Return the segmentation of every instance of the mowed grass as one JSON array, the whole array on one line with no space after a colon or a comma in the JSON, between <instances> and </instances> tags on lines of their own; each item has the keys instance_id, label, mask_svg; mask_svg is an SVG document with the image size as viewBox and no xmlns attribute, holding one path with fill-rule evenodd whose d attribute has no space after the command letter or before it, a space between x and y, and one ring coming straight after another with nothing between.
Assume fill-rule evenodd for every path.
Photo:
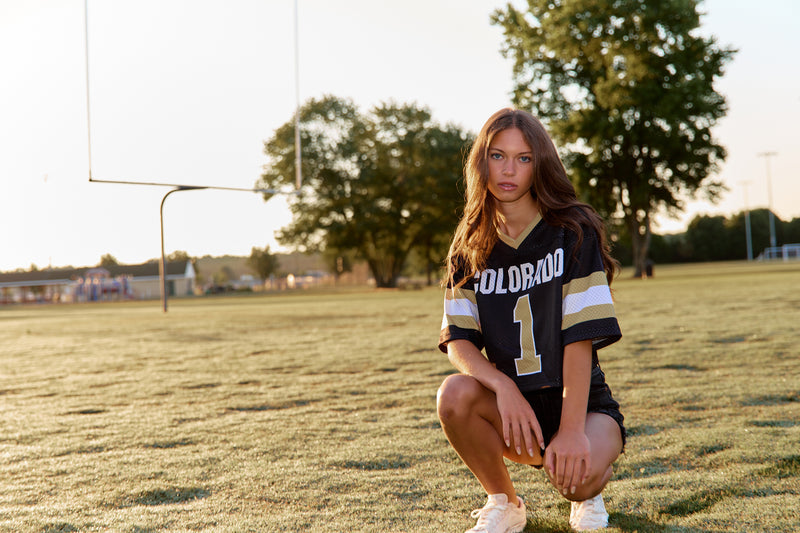
<instances>
[{"instance_id":1,"label":"mowed grass","mask_svg":"<svg viewBox=\"0 0 800 533\"><path fill-rule=\"evenodd\" d=\"M63 532L77 531L460 532L474 525L468 511L485 503L480 487L446 442L435 415L435 389L453 369L436 347L441 317L441 290L352 291L170 301L170 312L163 315L157 302L0 308L0 531ZM657 267L654 280L631 280L626 272L613 286L624 340L600 352L601 362L626 416L629 443L604 494L613 531L796 531L800 525L800 264L730 264ZM527 531L566 531L569 505L553 491L540 471L512 463L509 470L529 507Z\"/></svg>"}]
</instances>

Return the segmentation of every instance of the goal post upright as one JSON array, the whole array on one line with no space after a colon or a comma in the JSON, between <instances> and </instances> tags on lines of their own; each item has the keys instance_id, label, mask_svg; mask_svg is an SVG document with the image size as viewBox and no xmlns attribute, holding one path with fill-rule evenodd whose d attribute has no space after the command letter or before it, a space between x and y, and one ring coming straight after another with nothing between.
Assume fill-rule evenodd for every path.
<instances>
[{"instance_id":1,"label":"goal post upright","mask_svg":"<svg viewBox=\"0 0 800 533\"><path fill-rule=\"evenodd\" d=\"M302 182L301 155L300 117L300 100L299 77L299 57L298 0L294 0L295 46L295 92L296 100L295 123L295 186L296 190L300 189Z\"/></svg>"},{"instance_id":2,"label":"goal post upright","mask_svg":"<svg viewBox=\"0 0 800 533\"><path fill-rule=\"evenodd\" d=\"M88 179L92 183L92 157L91 148L92 144L91 133L90 93L90 80L89 53L88 8L88 0L84 0L84 29L85 59L86 93L86 105L87 127L88 171Z\"/></svg>"}]
</instances>

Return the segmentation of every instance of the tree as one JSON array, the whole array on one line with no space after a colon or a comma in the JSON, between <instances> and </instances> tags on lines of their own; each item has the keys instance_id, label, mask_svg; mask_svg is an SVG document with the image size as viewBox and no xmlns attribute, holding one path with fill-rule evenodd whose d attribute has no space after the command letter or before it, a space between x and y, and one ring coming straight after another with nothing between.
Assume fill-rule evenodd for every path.
<instances>
[{"instance_id":1,"label":"tree","mask_svg":"<svg viewBox=\"0 0 800 533\"><path fill-rule=\"evenodd\" d=\"M101 255L100 266L107 269L108 268L114 267L119 265L118 260L112 255L109 253L102 256Z\"/></svg>"},{"instance_id":2,"label":"tree","mask_svg":"<svg viewBox=\"0 0 800 533\"><path fill-rule=\"evenodd\" d=\"M258 275L260 279L265 280L278 269L278 258L270 252L270 248L268 244L262 249L257 247L253 247L247 262L248 267L254 271Z\"/></svg>"},{"instance_id":3,"label":"tree","mask_svg":"<svg viewBox=\"0 0 800 533\"><path fill-rule=\"evenodd\" d=\"M750 215L752 235L752 243L754 254L757 256L770 246L770 235L769 224L770 210L765 208L755 209L750 211ZM776 226L776 243L783 243L783 232L784 224L778 216L773 213Z\"/></svg>"},{"instance_id":4,"label":"tree","mask_svg":"<svg viewBox=\"0 0 800 533\"><path fill-rule=\"evenodd\" d=\"M788 244L791 243L800 243L800 218L793 218L792 220L781 225L783 226L784 242Z\"/></svg>"},{"instance_id":5,"label":"tree","mask_svg":"<svg viewBox=\"0 0 800 533\"><path fill-rule=\"evenodd\" d=\"M504 55L514 59L514 105L533 110L549 127L582 198L593 204L605 217L622 219L630 232L635 276L639 277L646 262L653 214L660 210L673 214L682 209L684 199L701 192L714 201L725 187L710 178L727 155L723 147L714 141L710 130L727 109L724 97L714 91L713 85L736 50L718 47L714 38L699 35L699 16L696 0L603 0L529 0L527 12L509 5L493 14L493 22L503 28L505 38Z\"/></svg>"},{"instance_id":6,"label":"tree","mask_svg":"<svg viewBox=\"0 0 800 533\"><path fill-rule=\"evenodd\" d=\"M414 105L381 104L362 115L350 100L328 96L308 101L300 110L303 184L297 194L288 199L294 220L276 236L280 243L294 245L298 250L323 252L328 257L346 257L349 251L366 261L378 287L394 287L411 248L435 244L439 232L451 232L457 221L456 213L464 198L458 194L456 184L461 175L464 148L470 137L454 126L442 127L434 123L428 110ZM276 130L274 136L265 143L265 154L270 158L256 187L273 189L292 184L295 173L294 119Z\"/></svg>"},{"instance_id":7,"label":"tree","mask_svg":"<svg viewBox=\"0 0 800 533\"><path fill-rule=\"evenodd\" d=\"M729 227L725 217L720 215L714 216L698 215L689 223L686 233L686 241L690 247L692 260L705 262L732 259L731 243Z\"/></svg>"},{"instance_id":8,"label":"tree","mask_svg":"<svg viewBox=\"0 0 800 533\"><path fill-rule=\"evenodd\" d=\"M186 251L178 250L172 252L165 257L168 262L183 262L190 261L194 263L194 260Z\"/></svg>"},{"instance_id":9,"label":"tree","mask_svg":"<svg viewBox=\"0 0 800 533\"><path fill-rule=\"evenodd\" d=\"M223 286L227 285L230 281L235 279L235 274L232 268L228 265L223 265L217 272L213 274L212 279L213 283L218 286Z\"/></svg>"}]
</instances>

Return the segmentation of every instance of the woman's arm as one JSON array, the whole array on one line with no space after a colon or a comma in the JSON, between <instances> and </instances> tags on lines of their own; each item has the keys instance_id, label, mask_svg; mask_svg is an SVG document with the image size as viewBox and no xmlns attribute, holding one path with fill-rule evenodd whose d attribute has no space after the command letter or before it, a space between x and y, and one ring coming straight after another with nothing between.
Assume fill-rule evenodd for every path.
<instances>
[{"instance_id":1,"label":"woman's arm","mask_svg":"<svg viewBox=\"0 0 800 533\"><path fill-rule=\"evenodd\" d=\"M587 340L566 345L564 349L563 368L563 403L559 429L547 449L545 461L553 483L563 494L574 493L578 485L585 481L590 471L590 444L585 432L585 425L591 376L592 340Z\"/></svg>"},{"instance_id":2,"label":"woman's arm","mask_svg":"<svg viewBox=\"0 0 800 533\"><path fill-rule=\"evenodd\" d=\"M447 345L448 357L452 364L462 373L473 377L485 387L495 393L497 400L497 407L502 421L504 442L509 449L513 443L518 455L522 455L523 444L530 457L534 457L534 442L537 442L540 450L544 448L544 442L540 426L532 409L512 379L495 368L472 342L461 339L450 341Z\"/></svg>"}]
</instances>

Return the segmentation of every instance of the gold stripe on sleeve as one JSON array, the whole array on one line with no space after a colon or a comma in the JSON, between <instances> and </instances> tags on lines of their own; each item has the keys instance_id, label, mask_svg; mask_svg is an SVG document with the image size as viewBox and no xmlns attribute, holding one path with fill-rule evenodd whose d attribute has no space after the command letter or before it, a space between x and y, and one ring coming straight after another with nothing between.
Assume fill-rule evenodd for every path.
<instances>
[{"instance_id":1,"label":"gold stripe on sleeve","mask_svg":"<svg viewBox=\"0 0 800 533\"><path fill-rule=\"evenodd\" d=\"M477 305L477 300L475 294L473 290L464 289L463 286L458 288L454 289L449 288L445 290L445 296L446 300L452 300L465 299L473 304Z\"/></svg>"},{"instance_id":2,"label":"gold stripe on sleeve","mask_svg":"<svg viewBox=\"0 0 800 533\"><path fill-rule=\"evenodd\" d=\"M464 329L468 329L480 331L480 327L472 316L462 315L446 315L445 317L446 325L451 326L455 326Z\"/></svg>"},{"instance_id":3,"label":"gold stripe on sleeve","mask_svg":"<svg viewBox=\"0 0 800 533\"><path fill-rule=\"evenodd\" d=\"M562 290L562 298L565 298L569 294L584 292L590 288L596 286L607 285L607 279L604 271L596 271L588 276L581 278L577 278L563 285Z\"/></svg>"},{"instance_id":4,"label":"gold stripe on sleeve","mask_svg":"<svg viewBox=\"0 0 800 533\"><path fill-rule=\"evenodd\" d=\"M609 318L615 318L615 313L613 304L600 304L602 305L597 305L585 307L581 311L564 316L562 322L562 331L567 329L579 323Z\"/></svg>"}]
</instances>

